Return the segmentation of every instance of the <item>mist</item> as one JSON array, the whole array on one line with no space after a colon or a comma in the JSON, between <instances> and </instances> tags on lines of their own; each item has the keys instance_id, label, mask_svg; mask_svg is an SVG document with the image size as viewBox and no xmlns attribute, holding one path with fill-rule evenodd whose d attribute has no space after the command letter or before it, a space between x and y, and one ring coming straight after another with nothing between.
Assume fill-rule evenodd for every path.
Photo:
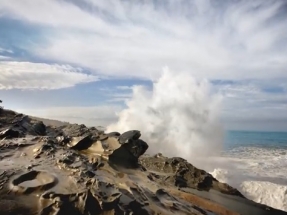
<instances>
[{"instance_id":1,"label":"mist","mask_svg":"<svg viewBox=\"0 0 287 215\"><path fill-rule=\"evenodd\" d=\"M191 161L200 156L213 155L221 151L223 144L223 132L219 121L221 102L220 95L212 94L210 90L210 83L206 80L198 80L187 73L180 73L164 68L161 77L153 81L152 89L142 86L134 86L131 99L126 102L127 108L118 113L119 120L115 123L107 126L107 132L116 131L122 132L133 129L141 130L142 135L142 139L146 141L149 145L148 153L153 154L160 152L167 156L179 156Z\"/></svg>"}]
</instances>

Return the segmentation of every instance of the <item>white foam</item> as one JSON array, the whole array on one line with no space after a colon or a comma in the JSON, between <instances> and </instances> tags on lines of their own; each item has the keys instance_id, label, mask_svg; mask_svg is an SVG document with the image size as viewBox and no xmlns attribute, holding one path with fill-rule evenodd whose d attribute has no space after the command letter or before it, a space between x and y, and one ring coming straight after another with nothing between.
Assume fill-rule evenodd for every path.
<instances>
[{"instance_id":1,"label":"white foam","mask_svg":"<svg viewBox=\"0 0 287 215\"><path fill-rule=\"evenodd\" d=\"M275 184L275 183L264 181L243 181L241 185L240 189L246 196L247 197L255 201L256 202L268 205L275 208L287 211L287 186Z\"/></svg>"},{"instance_id":2,"label":"white foam","mask_svg":"<svg viewBox=\"0 0 287 215\"><path fill-rule=\"evenodd\" d=\"M209 172L221 182L227 183L235 187L247 197L256 202L264 204L279 209L287 211L287 185L286 150L282 149L274 149L251 147L239 147L231 151L220 158L214 158L213 164L218 167ZM223 165L222 160L224 160L229 165Z\"/></svg>"},{"instance_id":3,"label":"white foam","mask_svg":"<svg viewBox=\"0 0 287 215\"><path fill-rule=\"evenodd\" d=\"M124 131L132 129L137 129L141 131L143 139L149 143L149 153L154 153L161 152L169 156L179 156L188 159L195 157L194 155L215 153L221 150L223 141L221 128L218 120L220 105L220 100L218 96L212 95L209 89L209 83L206 81L198 81L186 73L178 73L172 72L165 68L161 77L153 82L153 87L151 90L141 86L137 86L133 88L133 95L130 101L127 102L127 108L119 114L119 121L115 124L108 126L107 131Z\"/></svg>"}]
</instances>

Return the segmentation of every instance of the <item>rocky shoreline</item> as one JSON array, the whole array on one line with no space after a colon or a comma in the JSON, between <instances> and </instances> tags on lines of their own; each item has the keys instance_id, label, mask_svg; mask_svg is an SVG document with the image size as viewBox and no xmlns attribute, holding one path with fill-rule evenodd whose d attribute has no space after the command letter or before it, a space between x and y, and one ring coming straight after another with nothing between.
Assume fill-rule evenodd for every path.
<instances>
[{"instance_id":1,"label":"rocky shoreline","mask_svg":"<svg viewBox=\"0 0 287 215\"><path fill-rule=\"evenodd\" d=\"M283 214L287 213L248 200L236 189L226 184L219 182L208 173L195 167L184 159L179 157L169 158L159 153L151 157L144 154L149 147L147 143L140 139L141 135L140 131L134 130L121 134L117 132L105 133L93 127L87 127L83 125L63 123L55 125L44 123L38 119L8 110L0 110L0 207L1 215L92 215L134 214L138 215L153 214L161 214L230 215L241 214L252 215Z\"/></svg>"}]
</instances>

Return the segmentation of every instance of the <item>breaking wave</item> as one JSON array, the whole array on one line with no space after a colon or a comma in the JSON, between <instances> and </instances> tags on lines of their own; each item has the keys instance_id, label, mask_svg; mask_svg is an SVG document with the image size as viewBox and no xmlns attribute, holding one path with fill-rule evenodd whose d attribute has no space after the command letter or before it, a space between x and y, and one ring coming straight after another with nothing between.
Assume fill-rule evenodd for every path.
<instances>
[{"instance_id":1,"label":"breaking wave","mask_svg":"<svg viewBox=\"0 0 287 215\"><path fill-rule=\"evenodd\" d=\"M219 122L220 100L220 96L211 94L209 82L205 80L199 81L186 73L179 73L171 72L168 68L164 68L162 75L157 80L153 81L151 89L143 86L134 86L133 91L132 98L126 102L127 108L119 113L119 119L117 123L108 126L107 131L119 131L121 132L132 129L137 129L141 131L143 139L149 143L149 153L156 153L161 152L169 156L179 156L185 158L191 162L195 156L211 154L221 151L223 143L223 139L221 127Z\"/></svg>"},{"instance_id":2,"label":"breaking wave","mask_svg":"<svg viewBox=\"0 0 287 215\"><path fill-rule=\"evenodd\" d=\"M239 147L229 152L222 157L214 158L213 163L218 167L209 172L221 182L227 183L237 188L248 198L256 202L264 204L282 210L287 211L287 178L286 180L287 171L286 167L287 161L286 149L276 149L252 147ZM221 160L225 160L225 163L234 164L229 166L220 164Z\"/></svg>"}]
</instances>

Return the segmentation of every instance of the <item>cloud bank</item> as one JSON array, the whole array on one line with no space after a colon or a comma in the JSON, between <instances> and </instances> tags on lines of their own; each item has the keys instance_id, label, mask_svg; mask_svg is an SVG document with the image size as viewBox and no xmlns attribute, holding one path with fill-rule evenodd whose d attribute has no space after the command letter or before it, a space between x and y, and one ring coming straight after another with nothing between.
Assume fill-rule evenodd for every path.
<instances>
[{"instance_id":1,"label":"cloud bank","mask_svg":"<svg viewBox=\"0 0 287 215\"><path fill-rule=\"evenodd\" d=\"M287 123L286 101L287 65L287 12L287 2L280 0L236 0L222 1L200 0L183 0L135 1L107 0L103 1L89 0L76 1L70 0L1 0L0 5L0 24L3 30L0 34L0 46L1 76L5 68L6 74L0 77L1 89L42 89L58 89L75 86L80 83L89 83L100 78L117 78L139 80L157 80L162 74L162 67L167 66L178 73L187 73L197 80L208 79L211 84L212 91L223 95L222 121L243 123L245 128L246 123L252 121L260 125L273 121L269 128L273 128L276 123L283 128ZM119 85L118 92L112 91L113 95L109 95L109 105L126 100L131 96L131 89ZM84 68L89 71L89 75L82 72L77 68ZM74 67L69 73L61 67ZM21 59L19 52L25 53L25 60ZM46 72L40 73L35 67L39 67ZM17 36L16 31L21 35L21 41ZM43 62L37 64L31 62ZM48 62L54 62L52 66Z\"/></svg>"},{"instance_id":2,"label":"cloud bank","mask_svg":"<svg viewBox=\"0 0 287 215\"><path fill-rule=\"evenodd\" d=\"M67 65L52 65L41 63L22 62L6 61L0 61L0 90L19 89L50 89L48 90L65 88L74 86L77 84L93 82L99 79L95 76L82 73L81 69L77 68Z\"/></svg>"},{"instance_id":3,"label":"cloud bank","mask_svg":"<svg viewBox=\"0 0 287 215\"><path fill-rule=\"evenodd\" d=\"M0 6L2 15L50 29L41 43L29 48L32 53L45 59L60 60L88 67L104 75L131 76L143 78L159 77L161 68L166 65L177 71L189 71L193 76L203 78L227 79L287 77L286 68L287 64L286 33L286 16L284 12L285 2L272 0L266 1L235 1L217 2L205 0L188 1L184 0L178 1L104 1L85 0L79 6L70 1L42 0L37 2L29 0L2 0ZM46 10L38 10L44 6Z\"/></svg>"}]
</instances>

